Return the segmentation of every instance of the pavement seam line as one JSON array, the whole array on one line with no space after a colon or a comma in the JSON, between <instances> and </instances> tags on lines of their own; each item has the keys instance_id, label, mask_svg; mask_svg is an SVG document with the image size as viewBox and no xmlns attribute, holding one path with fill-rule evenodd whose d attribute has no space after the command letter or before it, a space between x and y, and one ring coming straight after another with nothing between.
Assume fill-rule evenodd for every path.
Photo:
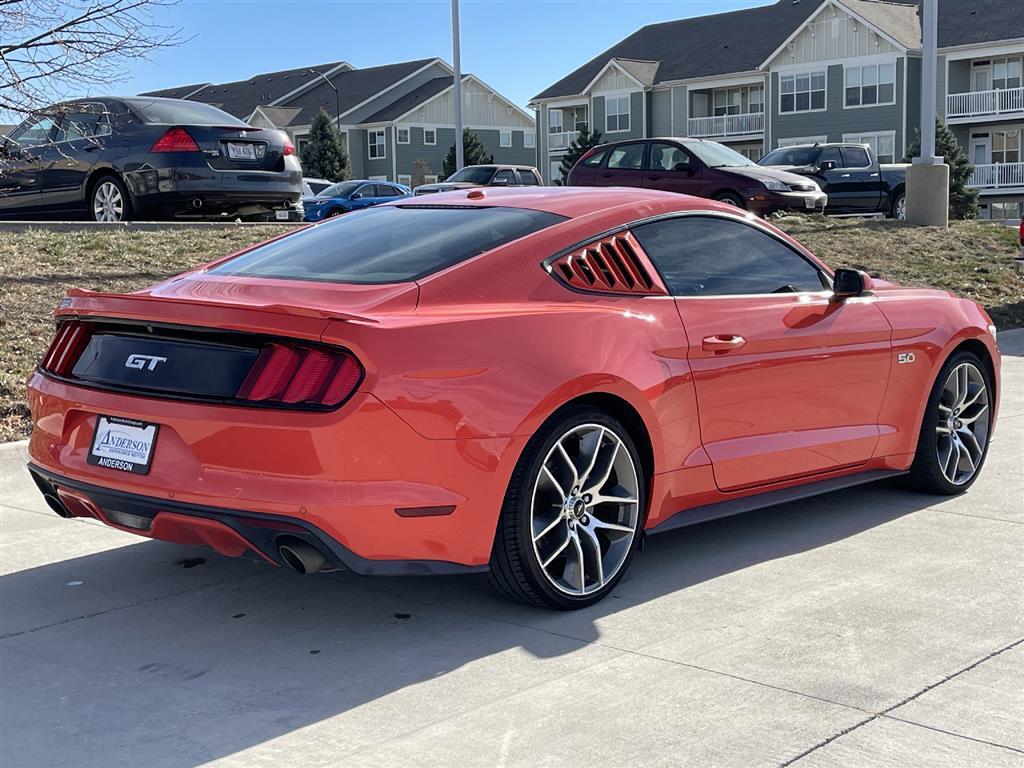
<instances>
[{"instance_id":1,"label":"pavement seam line","mask_svg":"<svg viewBox=\"0 0 1024 768\"><path fill-rule=\"evenodd\" d=\"M792 765L815 751L824 747L843 736L872 722L877 719L878 715L873 715L842 730L805 750L792 758L780 764L777 768L785 768Z\"/></svg>"},{"instance_id":2,"label":"pavement seam line","mask_svg":"<svg viewBox=\"0 0 1024 768\"><path fill-rule=\"evenodd\" d=\"M135 602L69 618L43 625L0 635L0 641L11 639L55 627L123 611L168 599L200 591L266 575L273 572L267 572L235 577L225 580L188 588L162 595L141 600Z\"/></svg>"},{"instance_id":3,"label":"pavement seam line","mask_svg":"<svg viewBox=\"0 0 1024 768\"><path fill-rule=\"evenodd\" d=\"M883 718L922 728L958 738L1012 751L1020 754L1024 754L1024 750L1007 745L956 732L908 719L891 715L881 715Z\"/></svg>"},{"instance_id":4,"label":"pavement seam line","mask_svg":"<svg viewBox=\"0 0 1024 768\"><path fill-rule=\"evenodd\" d=\"M943 509L939 507L930 507L919 511L926 512L933 512L954 515L976 519L993 521L1018 525L1024 524L1024 520L1014 520L984 515L979 515Z\"/></svg>"}]
</instances>

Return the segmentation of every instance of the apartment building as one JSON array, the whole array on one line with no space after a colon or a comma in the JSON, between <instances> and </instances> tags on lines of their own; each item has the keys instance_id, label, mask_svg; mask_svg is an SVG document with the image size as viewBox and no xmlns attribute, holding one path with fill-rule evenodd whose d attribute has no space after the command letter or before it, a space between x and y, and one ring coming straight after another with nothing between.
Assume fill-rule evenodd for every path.
<instances>
[{"instance_id":1,"label":"apartment building","mask_svg":"<svg viewBox=\"0 0 1024 768\"><path fill-rule=\"evenodd\" d=\"M813 141L856 141L870 144L883 161L901 161L919 125L921 93L921 29L916 0L779 0L773 4L745 10L647 25L538 94L530 104L536 109L539 166L547 181L555 181L562 155L583 127L599 129L606 140L656 136L688 136L720 140L754 160L774 147ZM940 71L938 96L942 114L977 166L971 183L980 190L984 217L1019 219L1024 201L1024 167L1020 153L1024 95L1021 71L1024 48L1024 14L1008 14L1006 0L941 0L939 25Z\"/></svg>"},{"instance_id":2,"label":"apartment building","mask_svg":"<svg viewBox=\"0 0 1024 768\"><path fill-rule=\"evenodd\" d=\"M261 74L234 83L185 85L141 94L202 101L219 107L256 127L285 129L300 151L307 140L313 118L323 109L339 124L350 160L352 177L412 183L414 171L425 168L425 181L437 181L446 155L455 142L453 69L441 59L426 59L358 69L343 61ZM534 115L517 106L471 74L462 76L463 125L474 130L496 162L536 165Z\"/></svg>"}]
</instances>

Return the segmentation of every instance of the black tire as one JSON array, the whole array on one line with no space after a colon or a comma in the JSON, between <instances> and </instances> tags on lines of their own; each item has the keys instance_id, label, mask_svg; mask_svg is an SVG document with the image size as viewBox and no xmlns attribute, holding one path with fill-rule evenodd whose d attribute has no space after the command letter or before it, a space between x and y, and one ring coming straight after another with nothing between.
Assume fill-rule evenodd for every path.
<instances>
[{"instance_id":1,"label":"black tire","mask_svg":"<svg viewBox=\"0 0 1024 768\"><path fill-rule=\"evenodd\" d=\"M346 211L341 208L331 208L328 212L324 218L331 218L336 217L345 213Z\"/></svg>"},{"instance_id":2,"label":"black tire","mask_svg":"<svg viewBox=\"0 0 1024 768\"><path fill-rule=\"evenodd\" d=\"M594 604L608 595L616 586L628 569L642 534L649 480L646 476L636 445L623 425L604 411L592 407L569 406L556 413L543 424L527 445L514 470L500 514L487 575L488 582L502 597L525 604L562 610L575 610ZM576 427L592 424L600 425L614 432L628 452L635 468L638 482L636 528L624 559L615 574L600 588L586 595L572 596L554 587L545 575L533 545L531 511L534 484L549 453L561 438Z\"/></svg>"},{"instance_id":3,"label":"black tire","mask_svg":"<svg viewBox=\"0 0 1024 768\"><path fill-rule=\"evenodd\" d=\"M90 220L97 221L119 222L130 221L132 217L132 204L125 185L117 176L107 174L98 178L92 185L88 199L88 213ZM106 201L111 200L111 186L119 197L120 203L120 208L105 205Z\"/></svg>"},{"instance_id":4,"label":"black tire","mask_svg":"<svg viewBox=\"0 0 1024 768\"><path fill-rule=\"evenodd\" d=\"M907 479L910 487L923 492L939 495L957 495L969 489L980 475L988 452L992 425L992 414L991 399L994 395L992 377L986 365L972 352L962 350L953 354L942 367L929 394L914 460ZM942 414L939 406L945 384L952 371L964 363L972 364L980 373L987 389L988 406L983 417L987 426L981 457L971 477L962 483L953 483L944 474L940 461L940 451L937 432Z\"/></svg>"},{"instance_id":5,"label":"black tire","mask_svg":"<svg viewBox=\"0 0 1024 768\"><path fill-rule=\"evenodd\" d=\"M746 206L742 198L738 194L730 192L725 192L715 195L714 200L736 207L742 210L746 210Z\"/></svg>"},{"instance_id":6,"label":"black tire","mask_svg":"<svg viewBox=\"0 0 1024 768\"><path fill-rule=\"evenodd\" d=\"M905 210L906 196L905 192L900 192L893 200L890 210L890 217L894 219L902 221L905 220Z\"/></svg>"}]
</instances>

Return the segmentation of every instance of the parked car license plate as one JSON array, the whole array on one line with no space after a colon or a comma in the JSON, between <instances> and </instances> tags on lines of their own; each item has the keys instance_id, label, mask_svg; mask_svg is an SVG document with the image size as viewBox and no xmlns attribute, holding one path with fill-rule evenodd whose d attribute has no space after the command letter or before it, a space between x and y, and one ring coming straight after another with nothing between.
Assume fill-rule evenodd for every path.
<instances>
[{"instance_id":1,"label":"parked car license plate","mask_svg":"<svg viewBox=\"0 0 1024 768\"><path fill-rule=\"evenodd\" d=\"M256 160L256 152L255 145L248 143L243 143L229 142L227 146L229 159L236 160Z\"/></svg>"},{"instance_id":2,"label":"parked car license plate","mask_svg":"<svg viewBox=\"0 0 1024 768\"><path fill-rule=\"evenodd\" d=\"M289 210L276 210L275 214L277 220L281 220L286 221L289 219Z\"/></svg>"},{"instance_id":3,"label":"parked car license plate","mask_svg":"<svg viewBox=\"0 0 1024 768\"><path fill-rule=\"evenodd\" d=\"M153 423L100 415L98 416L91 446L87 459L88 464L139 474L147 474L150 468L154 446L159 426Z\"/></svg>"},{"instance_id":4,"label":"parked car license plate","mask_svg":"<svg viewBox=\"0 0 1024 768\"><path fill-rule=\"evenodd\" d=\"M815 209L816 205L816 198L812 197L805 197L805 205L806 209Z\"/></svg>"}]
</instances>

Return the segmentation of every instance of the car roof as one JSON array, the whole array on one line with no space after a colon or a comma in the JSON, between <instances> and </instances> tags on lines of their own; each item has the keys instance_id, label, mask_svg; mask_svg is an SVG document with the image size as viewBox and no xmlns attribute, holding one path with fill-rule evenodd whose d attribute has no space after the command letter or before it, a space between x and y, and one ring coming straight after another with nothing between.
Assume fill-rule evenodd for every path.
<instances>
[{"instance_id":1,"label":"car roof","mask_svg":"<svg viewBox=\"0 0 1024 768\"><path fill-rule=\"evenodd\" d=\"M506 169L529 170L536 170L535 166L525 165L510 164L488 163L487 164L467 165L462 169L471 168L483 168Z\"/></svg>"},{"instance_id":2,"label":"car roof","mask_svg":"<svg viewBox=\"0 0 1024 768\"><path fill-rule=\"evenodd\" d=\"M477 187L386 203L390 205L430 207L456 206L461 207L509 207L543 211L571 218L575 218L619 207L630 207L636 212L652 215L676 211L699 210L736 212L735 208L710 200L676 193L629 187L546 187Z\"/></svg>"}]
</instances>

